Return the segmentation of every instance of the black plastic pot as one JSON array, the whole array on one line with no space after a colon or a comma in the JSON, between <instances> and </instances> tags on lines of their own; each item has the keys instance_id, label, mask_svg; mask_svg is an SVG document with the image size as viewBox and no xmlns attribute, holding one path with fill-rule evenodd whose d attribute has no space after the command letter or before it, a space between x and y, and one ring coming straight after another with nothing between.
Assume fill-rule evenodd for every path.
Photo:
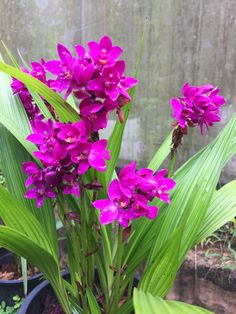
<instances>
[{"instance_id":1,"label":"black plastic pot","mask_svg":"<svg viewBox=\"0 0 236 314\"><path fill-rule=\"evenodd\" d=\"M23 280L0 280L0 302L5 300L8 305L13 305L13 301L12 298L16 295L20 295L18 296L24 297ZM15 256L4 248L0 248L0 265L14 263L15 261ZM28 292L32 291L39 283L42 277L42 274L38 274L28 279Z\"/></svg>"},{"instance_id":2,"label":"black plastic pot","mask_svg":"<svg viewBox=\"0 0 236 314\"><path fill-rule=\"evenodd\" d=\"M48 295L52 296L56 296L55 295L50 284L46 279L45 281L44 281L36 287L32 291L27 297L21 306L20 310L19 310L18 314L42 314L44 309L44 306L46 299ZM63 276L65 279L69 279L69 273L70 272L67 271L63 272Z\"/></svg>"},{"instance_id":3,"label":"black plastic pot","mask_svg":"<svg viewBox=\"0 0 236 314\"><path fill-rule=\"evenodd\" d=\"M21 307L18 313L19 314L42 314L44 309L44 306L47 295L54 296L56 296L55 295L48 281L46 279L45 281L38 285L27 297ZM66 279L70 278L69 277L69 271L67 271L63 273L63 277ZM132 286L137 287L138 285L139 279L138 277L134 279L134 285Z\"/></svg>"}]
</instances>

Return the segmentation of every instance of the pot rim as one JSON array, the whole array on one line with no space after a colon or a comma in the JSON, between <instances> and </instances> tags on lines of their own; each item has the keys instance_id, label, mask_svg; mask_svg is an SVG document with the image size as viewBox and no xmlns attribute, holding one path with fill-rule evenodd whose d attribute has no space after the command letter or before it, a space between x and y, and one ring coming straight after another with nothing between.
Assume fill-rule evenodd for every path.
<instances>
[{"instance_id":1,"label":"pot rim","mask_svg":"<svg viewBox=\"0 0 236 314\"><path fill-rule=\"evenodd\" d=\"M30 305L32 302L37 296L45 287L50 286L50 284L48 280L44 280L44 281L35 287L27 296L22 304L18 313L19 314L26 314L28 309L29 309ZM69 275L69 271L67 270L66 270L61 273L62 277Z\"/></svg>"},{"instance_id":2,"label":"pot rim","mask_svg":"<svg viewBox=\"0 0 236 314\"><path fill-rule=\"evenodd\" d=\"M10 280L0 279L0 286L7 285L19 285L23 284L23 279L16 279ZM0 249L0 260L9 255L13 255L15 254L2 247ZM44 275L40 272L30 277L27 277L28 282L32 282L38 279Z\"/></svg>"}]
</instances>

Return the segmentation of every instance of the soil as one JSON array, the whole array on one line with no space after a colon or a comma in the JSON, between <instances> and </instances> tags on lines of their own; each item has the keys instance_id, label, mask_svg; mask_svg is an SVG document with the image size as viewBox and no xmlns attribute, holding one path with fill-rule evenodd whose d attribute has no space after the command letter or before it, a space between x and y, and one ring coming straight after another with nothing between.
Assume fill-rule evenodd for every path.
<instances>
[{"instance_id":1,"label":"soil","mask_svg":"<svg viewBox=\"0 0 236 314\"><path fill-rule=\"evenodd\" d=\"M0 265L0 280L23 280L22 275L21 268L17 266L19 265L13 264L2 264L4 265ZM29 265L27 271L27 276L30 277L31 277L39 273L39 270L35 267Z\"/></svg>"},{"instance_id":2,"label":"soil","mask_svg":"<svg viewBox=\"0 0 236 314\"><path fill-rule=\"evenodd\" d=\"M45 301L44 306L44 312L43 310L42 314L63 314L63 313L62 309L55 296L51 295L48 294Z\"/></svg>"},{"instance_id":3,"label":"soil","mask_svg":"<svg viewBox=\"0 0 236 314\"><path fill-rule=\"evenodd\" d=\"M17 265L16 259L15 258L13 253L12 257L9 263L5 263L1 265L1 261L0 264L0 280L21 280L23 279L20 265ZM60 256L61 254L60 263L61 269L64 270L66 269L68 264L67 260L66 247L66 242L64 239L60 244ZM27 269L27 274L28 278L29 278L36 275L40 273L40 272L37 267L34 267L28 264ZM61 232L62 233L58 235L64 236L65 235Z\"/></svg>"},{"instance_id":4,"label":"soil","mask_svg":"<svg viewBox=\"0 0 236 314\"><path fill-rule=\"evenodd\" d=\"M190 251L184 263L178 273L173 287L166 298L182 301L191 304L198 305L213 311L216 314L235 314L236 302L236 263L234 251L230 252L222 243L204 246L199 246Z\"/></svg>"}]
</instances>

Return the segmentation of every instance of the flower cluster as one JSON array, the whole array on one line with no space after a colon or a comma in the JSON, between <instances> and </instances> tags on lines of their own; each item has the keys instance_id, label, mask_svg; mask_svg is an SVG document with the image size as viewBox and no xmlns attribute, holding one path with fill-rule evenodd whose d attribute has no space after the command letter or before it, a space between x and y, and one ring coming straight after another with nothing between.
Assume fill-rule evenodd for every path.
<instances>
[{"instance_id":1,"label":"flower cluster","mask_svg":"<svg viewBox=\"0 0 236 314\"><path fill-rule=\"evenodd\" d=\"M43 163L43 170L39 169L36 163L32 162L27 162L23 164L23 170L28 176L26 183L26 188L33 184L33 188L27 191L25 195L26 198L37 198L37 207L41 207L45 196L51 198L55 198L58 190L65 194L72 194L76 196L80 196L79 177L82 175L91 167L99 171L106 171L106 165L105 160L110 158L108 149L106 151L107 140L97 140L96 142L92 139L85 121L81 121L73 123L64 124L59 122L53 122L49 118L48 122L36 120L34 124L34 133L29 135L27 139L38 146L38 150L33 154Z\"/></svg>"},{"instance_id":2,"label":"flower cluster","mask_svg":"<svg viewBox=\"0 0 236 314\"><path fill-rule=\"evenodd\" d=\"M80 44L75 47L77 57L73 56L65 46L58 44L58 55L60 60L51 60L46 62L42 59L41 63L33 62L31 72L23 68L23 71L38 79L55 91L64 94L66 99L72 92L76 98L80 112L81 122L63 124L59 121L55 122L51 120L45 121L26 86L14 78L11 86L14 92L18 94L25 108L31 123L33 133L26 138L37 146L39 150L33 153L43 164L42 170L33 162L26 162L23 166L23 170L28 176L26 187L34 186L25 193L26 198L37 198L37 207L41 206L45 197L54 198L58 192L80 196L80 177L91 167L99 171L106 171L106 165L105 160L109 160L110 156L107 148L107 140L99 140L98 131L107 126L109 112L113 110L117 111L120 121L123 121L122 107L131 100L127 91L138 82L135 78L124 76L125 62L118 59L122 52L121 47L113 46L111 40L108 36L104 36L99 42L88 42L88 53ZM57 113L45 102L55 118ZM55 79L47 79L47 73L55 75Z\"/></svg>"},{"instance_id":3,"label":"flower cluster","mask_svg":"<svg viewBox=\"0 0 236 314\"><path fill-rule=\"evenodd\" d=\"M108 116L109 112L115 109L119 116L121 123L123 120L123 116L121 108L130 101L130 97L127 91L132 87L138 83L135 78L124 76L125 64L124 60L117 60L122 53L122 49L117 46L113 46L111 40L108 36L104 36L99 43L93 41L88 43L88 53L83 46L79 45L75 46L77 57L75 58L65 46L58 44L58 53L60 60L51 60L45 63L45 69L57 77L50 82L50 87L60 93L65 92L65 99L73 92L75 97L81 101L79 105L81 115L83 119L88 121L91 125L92 130L96 132L100 129L107 127Z\"/></svg>"},{"instance_id":4,"label":"flower cluster","mask_svg":"<svg viewBox=\"0 0 236 314\"><path fill-rule=\"evenodd\" d=\"M136 171L136 163L132 162L121 170L119 174L118 179L114 179L109 186L108 191L108 199L97 200L93 202L94 207L101 211L100 218L101 223L105 225L117 220L120 225L127 227L130 221L140 217L145 216L150 219L155 218L158 212L158 208L155 206L151 206L147 203L156 197L169 204L170 202L168 191L174 188L175 183L172 179L163 177L168 173L165 169L155 173L150 169L144 168Z\"/></svg>"},{"instance_id":5,"label":"flower cluster","mask_svg":"<svg viewBox=\"0 0 236 314\"><path fill-rule=\"evenodd\" d=\"M37 62L31 62L32 70L22 69L25 72L38 79L55 91L61 93L65 93L65 100L73 92L74 96L78 99L80 112L81 117L89 123L92 131L96 132L107 126L109 112L115 109L122 123L124 119L122 109L131 99L127 91L138 83L134 77L127 77L124 75L125 67L125 61L121 60L117 60L122 53L122 49L118 46L113 46L111 40L108 36L104 36L99 43L92 41L88 43L89 50L87 53L84 47L76 44L75 49L77 55L75 58L68 49L63 44L57 44L58 55L60 60L50 60L46 62L42 59L41 63ZM40 120L44 118L25 85L16 79L13 79L12 87L14 94L18 94L31 121ZM46 101L44 101L55 118L56 114L51 106ZM47 73L55 75L55 79L47 79Z\"/></svg>"},{"instance_id":6,"label":"flower cluster","mask_svg":"<svg viewBox=\"0 0 236 314\"><path fill-rule=\"evenodd\" d=\"M174 110L173 117L176 118L178 124L185 133L187 127L193 127L199 124L202 135L204 132L204 127L207 129L215 123L221 120L220 115L220 107L225 104L225 100L219 93L220 90L212 85L209 84L200 86L190 86L188 82L182 88L183 97L171 98L171 104Z\"/></svg>"}]
</instances>

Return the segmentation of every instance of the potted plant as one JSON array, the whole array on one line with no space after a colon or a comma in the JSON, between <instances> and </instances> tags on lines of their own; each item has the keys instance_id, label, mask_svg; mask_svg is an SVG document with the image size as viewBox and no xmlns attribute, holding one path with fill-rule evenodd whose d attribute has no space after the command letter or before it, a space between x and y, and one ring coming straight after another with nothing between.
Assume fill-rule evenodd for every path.
<instances>
[{"instance_id":1,"label":"potted plant","mask_svg":"<svg viewBox=\"0 0 236 314\"><path fill-rule=\"evenodd\" d=\"M63 44L58 44L58 59L31 63L31 69L20 70L11 54L15 67L0 61L0 70L14 77L11 87L23 106L17 106L16 117L5 114L0 117L0 122L23 147L33 159L23 162L23 172L27 175L25 199L35 199L37 207L41 208L47 198L54 201L67 238L69 279L63 277L59 264L57 243L49 226L43 223L39 212L29 210L23 202L19 202L5 188L0 188L0 216L6 225L0 227L0 245L24 257L38 267L50 284L64 313L162 313L211 313L206 310L176 301L165 301L165 296L173 284L176 274L188 251L196 244L230 219L236 212L235 181L230 182L216 192L216 187L222 168L235 153L236 117L232 118L217 138L190 159L175 172L174 168L177 150L190 128L199 126L202 133L220 119L220 107L226 102L214 85L192 86L186 82L180 97L174 97L171 101L176 121L170 133L146 168L137 169L135 161L127 165L117 174L115 169L119 155L124 130L131 106L137 79L125 75L125 62L119 59L123 49L114 45L107 35L98 42L88 42L88 50L80 45L75 46L76 57ZM107 126L108 116L113 110L118 114L118 120L108 140L100 138L99 131ZM135 275L141 264L143 268L137 287L133 284ZM170 159L169 169L159 170L166 158ZM24 115L24 124L19 128L14 121Z\"/></svg>"},{"instance_id":2,"label":"potted plant","mask_svg":"<svg viewBox=\"0 0 236 314\"><path fill-rule=\"evenodd\" d=\"M16 256L12 253L0 247L0 303L3 301L9 305L13 305L14 303L13 297L17 295L23 297L35 287L39 283L41 278L42 278L42 274L38 272L36 268L29 265L27 266L26 283L24 280L21 269L21 265L20 258Z\"/></svg>"}]
</instances>

